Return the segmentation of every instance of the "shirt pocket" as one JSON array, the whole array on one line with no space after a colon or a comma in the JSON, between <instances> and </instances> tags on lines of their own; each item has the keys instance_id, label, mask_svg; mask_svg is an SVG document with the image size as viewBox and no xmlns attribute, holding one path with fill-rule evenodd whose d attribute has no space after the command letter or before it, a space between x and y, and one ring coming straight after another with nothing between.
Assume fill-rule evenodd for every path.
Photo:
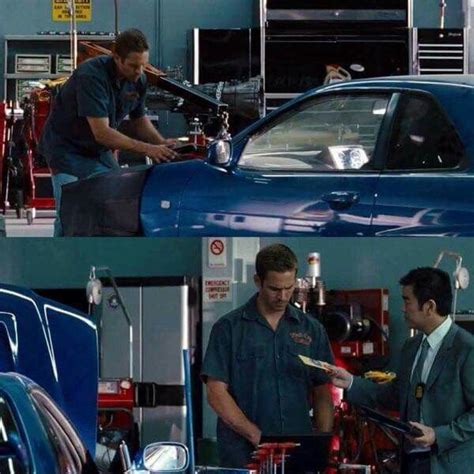
<instances>
[{"instance_id":1,"label":"shirt pocket","mask_svg":"<svg viewBox=\"0 0 474 474\"><path fill-rule=\"evenodd\" d=\"M233 372L233 382L238 386L245 384L252 385L266 372L265 357L265 349L263 346L253 345L245 345L240 347L236 355L236 362L235 369Z\"/></svg>"}]
</instances>

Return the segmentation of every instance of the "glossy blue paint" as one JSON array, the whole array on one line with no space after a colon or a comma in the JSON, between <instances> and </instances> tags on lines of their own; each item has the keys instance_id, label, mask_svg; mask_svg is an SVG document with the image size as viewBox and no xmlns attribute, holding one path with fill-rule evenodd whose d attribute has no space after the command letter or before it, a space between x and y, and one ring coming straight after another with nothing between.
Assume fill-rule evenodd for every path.
<instances>
[{"instance_id":1,"label":"glossy blue paint","mask_svg":"<svg viewBox=\"0 0 474 474\"><path fill-rule=\"evenodd\" d=\"M30 290L8 285L0 285L0 371L13 371L26 375L46 390L53 399L68 415L77 429L91 454L95 453L97 405L98 365L97 335L96 326L85 314L66 306L42 297Z\"/></svg>"},{"instance_id":2,"label":"glossy blue paint","mask_svg":"<svg viewBox=\"0 0 474 474\"><path fill-rule=\"evenodd\" d=\"M0 397L4 399L10 408L19 431L20 440L15 440L17 445L17 451L24 451L26 455L22 461L31 469L28 472L35 474L47 474L57 472L58 468L53 449L49 442L47 434L29 395L29 388L35 385L31 380L19 374L13 373L0 373Z\"/></svg>"},{"instance_id":3,"label":"glossy blue paint","mask_svg":"<svg viewBox=\"0 0 474 474\"><path fill-rule=\"evenodd\" d=\"M179 214L181 206L182 194L193 174L199 170L201 162L195 161L190 161L183 163L174 163L161 166L156 166L151 169L143 190L140 213L142 225L146 235L153 236L157 235L162 236L174 236L178 235Z\"/></svg>"},{"instance_id":4,"label":"glossy blue paint","mask_svg":"<svg viewBox=\"0 0 474 474\"><path fill-rule=\"evenodd\" d=\"M233 139L231 165L223 167L199 161L160 165L153 169L143 191L141 217L144 234L148 236L188 235L209 236L284 235L356 236L391 235L472 235L474 228L474 196L472 192L474 161L474 128L471 123L474 112L474 78L470 76L416 76L412 77L394 77L337 83L313 90L295 99L244 130ZM381 92L391 98L387 113L381 125L375 150L372 169L329 172L314 172L252 171L239 167L239 158L249 138L275 118L311 98L362 92ZM394 118L401 106L398 99L409 92L423 94L436 102L457 131L465 151L465 158L457 168L447 170L397 171L385 169ZM160 203L167 203L165 209Z\"/></svg>"}]
</instances>

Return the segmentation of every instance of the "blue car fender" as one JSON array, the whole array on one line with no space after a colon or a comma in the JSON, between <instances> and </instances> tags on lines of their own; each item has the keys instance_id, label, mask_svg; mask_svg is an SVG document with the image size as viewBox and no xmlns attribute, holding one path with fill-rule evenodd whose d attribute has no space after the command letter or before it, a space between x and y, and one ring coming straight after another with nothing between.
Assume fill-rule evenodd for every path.
<instances>
[{"instance_id":1,"label":"blue car fender","mask_svg":"<svg viewBox=\"0 0 474 474\"><path fill-rule=\"evenodd\" d=\"M145 183L142 194L140 216L143 232L145 236L178 236L179 215L183 193L187 184L193 175L205 164L202 160L197 159L189 161L177 163L171 163L156 165L150 171Z\"/></svg>"}]
</instances>

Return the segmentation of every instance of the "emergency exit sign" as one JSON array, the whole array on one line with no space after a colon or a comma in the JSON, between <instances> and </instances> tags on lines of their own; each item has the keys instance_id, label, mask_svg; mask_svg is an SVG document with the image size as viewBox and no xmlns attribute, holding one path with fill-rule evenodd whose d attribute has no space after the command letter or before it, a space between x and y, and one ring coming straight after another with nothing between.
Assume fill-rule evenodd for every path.
<instances>
[{"instance_id":1,"label":"emergency exit sign","mask_svg":"<svg viewBox=\"0 0 474 474\"><path fill-rule=\"evenodd\" d=\"M91 21L92 17L92 0L52 0L52 17L53 21L70 21L71 17L70 12L70 8L74 2L76 14L76 21Z\"/></svg>"}]
</instances>

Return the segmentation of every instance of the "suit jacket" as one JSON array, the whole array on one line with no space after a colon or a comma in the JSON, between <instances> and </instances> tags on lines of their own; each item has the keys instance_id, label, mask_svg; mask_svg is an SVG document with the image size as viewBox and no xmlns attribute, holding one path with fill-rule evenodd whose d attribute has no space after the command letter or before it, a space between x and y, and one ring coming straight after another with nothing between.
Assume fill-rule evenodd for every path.
<instances>
[{"instance_id":1,"label":"suit jacket","mask_svg":"<svg viewBox=\"0 0 474 474\"><path fill-rule=\"evenodd\" d=\"M453 323L444 339L433 363L426 383L424 396L421 401L424 424L434 428L436 435L436 445L431 451L431 474L465 474L473 472L474 467L474 336ZM400 367L396 379L388 384L379 385L359 377L354 377L352 388L346 392L348 401L355 404L372 405L377 404L383 407L400 412L400 419L406 421L406 413L411 373L415 357L423 336L420 334L406 341L402 349Z\"/></svg>"}]
</instances>

